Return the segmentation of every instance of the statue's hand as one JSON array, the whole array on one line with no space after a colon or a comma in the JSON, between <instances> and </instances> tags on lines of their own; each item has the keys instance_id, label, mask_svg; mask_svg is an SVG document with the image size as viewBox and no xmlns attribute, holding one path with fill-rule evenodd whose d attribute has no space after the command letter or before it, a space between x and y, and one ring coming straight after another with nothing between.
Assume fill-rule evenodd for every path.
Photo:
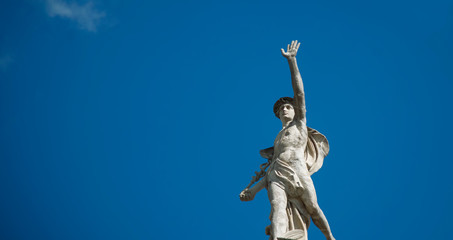
<instances>
[{"instance_id":1,"label":"statue's hand","mask_svg":"<svg viewBox=\"0 0 453 240\"><path fill-rule=\"evenodd\" d=\"M301 44L297 42L297 40L293 41L292 40L291 44L288 44L287 51L286 53L283 48L281 49L282 55L286 58L294 58L297 54L298 49L300 45Z\"/></svg>"},{"instance_id":2,"label":"statue's hand","mask_svg":"<svg viewBox=\"0 0 453 240\"><path fill-rule=\"evenodd\" d=\"M247 189L245 189L241 192L239 196L240 196L240 200L243 201L249 201L253 200L256 194L252 191L246 188Z\"/></svg>"}]
</instances>

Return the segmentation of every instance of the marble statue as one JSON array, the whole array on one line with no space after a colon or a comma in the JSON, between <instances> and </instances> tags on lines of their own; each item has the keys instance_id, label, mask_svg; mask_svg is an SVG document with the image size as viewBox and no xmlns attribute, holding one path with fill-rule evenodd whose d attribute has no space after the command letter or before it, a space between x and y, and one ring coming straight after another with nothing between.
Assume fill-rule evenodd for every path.
<instances>
[{"instance_id":1,"label":"marble statue","mask_svg":"<svg viewBox=\"0 0 453 240\"><path fill-rule=\"evenodd\" d=\"M282 54L288 61L290 68L294 98L286 97L280 98L274 105L273 111L282 123L282 129L277 136L274 142L274 146L260 151L261 156L269 160L260 166L261 171L256 173L251 182L240 194L240 201L251 201L260 190L266 187L271 205L270 226L266 227L266 233L273 240L291 239L296 240L307 240L307 231L311 218L316 226L320 229L328 240L334 240L327 219L318 204L315 190L311 175L322 167L324 157L329 153L329 146L326 137L317 131L306 126L306 114L305 97L302 79L296 61L296 55L300 45L297 41L292 41L288 46L287 51L281 50Z\"/></svg>"}]
</instances>

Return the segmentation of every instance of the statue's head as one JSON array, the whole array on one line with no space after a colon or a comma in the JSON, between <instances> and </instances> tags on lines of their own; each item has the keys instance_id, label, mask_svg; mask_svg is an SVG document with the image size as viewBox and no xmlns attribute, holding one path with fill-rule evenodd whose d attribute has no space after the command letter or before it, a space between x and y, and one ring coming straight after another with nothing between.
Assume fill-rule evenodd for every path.
<instances>
[{"instance_id":1,"label":"statue's head","mask_svg":"<svg viewBox=\"0 0 453 240\"><path fill-rule=\"evenodd\" d=\"M285 119L290 121L294 118L295 114L294 109L294 99L290 97L283 97L279 99L278 99L274 105L273 110L276 117L282 120L284 120L281 118L285 118Z\"/></svg>"}]
</instances>

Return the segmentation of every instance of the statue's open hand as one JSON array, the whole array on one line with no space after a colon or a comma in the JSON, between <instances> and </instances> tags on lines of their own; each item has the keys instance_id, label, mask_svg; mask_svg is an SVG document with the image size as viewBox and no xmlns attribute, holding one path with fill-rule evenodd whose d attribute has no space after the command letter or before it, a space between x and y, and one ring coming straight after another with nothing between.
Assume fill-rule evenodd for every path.
<instances>
[{"instance_id":1,"label":"statue's open hand","mask_svg":"<svg viewBox=\"0 0 453 240\"><path fill-rule=\"evenodd\" d=\"M287 51L286 53L282 47L281 51L283 56L287 58L295 57L299 48L300 44L300 41L298 44L297 40L293 41L292 40L291 44L288 44Z\"/></svg>"},{"instance_id":2,"label":"statue's open hand","mask_svg":"<svg viewBox=\"0 0 453 240\"><path fill-rule=\"evenodd\" d=\"M240 194L240 200L243 201L250 201L254 199L256 193L253 192L248 189L244 189Z\"/></svg>"}]
</instances>

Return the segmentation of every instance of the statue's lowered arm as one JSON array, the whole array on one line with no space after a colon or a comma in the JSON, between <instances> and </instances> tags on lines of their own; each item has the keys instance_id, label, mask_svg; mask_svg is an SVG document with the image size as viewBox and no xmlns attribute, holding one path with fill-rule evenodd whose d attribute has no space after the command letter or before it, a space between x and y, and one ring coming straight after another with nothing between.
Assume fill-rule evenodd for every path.
<instances>
[{"instance_id":1,"label":"statue's lowered arm","mask_svg":"<svg viewBox=\"0 0 453 240\"><path fill-rule=\"evenodd\" d=\"M260 172L255 172L255 176L253 176L251 181L247 187L240 193L240 200L243 201L249 201L253 200L256 194L264 188L266 187L266 179L265 181L266 170L269 166L271 162L273 155L273 147L271 147L266 149L260 150L260 154L263 158L268 159L268 162L264 163L260 165ZM250 187L254 184L256 184L252 187Z\"/></svg>"}]
</instances>

